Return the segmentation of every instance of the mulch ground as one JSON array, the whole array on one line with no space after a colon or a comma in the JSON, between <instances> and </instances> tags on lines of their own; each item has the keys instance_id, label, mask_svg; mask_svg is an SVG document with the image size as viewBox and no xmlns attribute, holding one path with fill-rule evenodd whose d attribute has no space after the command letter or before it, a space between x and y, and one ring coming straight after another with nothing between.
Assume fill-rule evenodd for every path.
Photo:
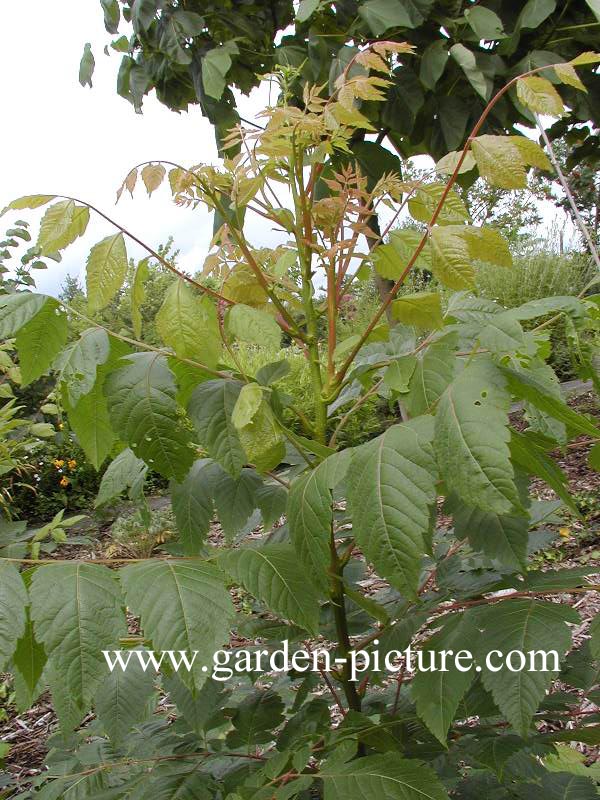
<instances>
[{"instance_id":1,"label":"mulch ground","mask_svg":"<svg viewBox=\"0 0 600 800\"><path fill-rule=\"evenodd\" d=\"M581 437L570 444L566 452L554 452L554 458L567 475L571 492L577 498L583 513L583 519L572 518L567 521L571 532L568 538L561 538L550 550L549 562L553 568L585 564L598 569L600 582L600 473L591 470L588 461L590 442L586 437ZM58 725L49 693L44 693L33 707L20 715L13 706L0 699L0 720L4 709L6 717L0 724L0 741L12 746L5 762L7 770L22 786L42 771L47 749L46 740ZM574 633L577 644L585 640L590 620L600 611L600 592L591 592L577 596L572 602L582 616L582 626ZM101 557L106 544L106 529L96 530L96 545L90 547L88 552L82 553L82 547L61 548L53 555L57 558ZM571 406L600 419L600 414L591 393L570 401ZM531 488L533 495L541 499L554 499L553 491L540 481L532 481ZM578 749L587 756L588 763L600 759L600 748L578 745ZM221 539L220 527L216 524L210 538L216 541ZM511 415L518 428L522 416L520 411ZM153 501L155 508L165 505L165 498ZM8 680L9 676L0 674L0 688ZM3 781L0 773L0 796L5 796L2 792ZM132 619L132 631L136 623Z\"/></svg>"}]
</instances>

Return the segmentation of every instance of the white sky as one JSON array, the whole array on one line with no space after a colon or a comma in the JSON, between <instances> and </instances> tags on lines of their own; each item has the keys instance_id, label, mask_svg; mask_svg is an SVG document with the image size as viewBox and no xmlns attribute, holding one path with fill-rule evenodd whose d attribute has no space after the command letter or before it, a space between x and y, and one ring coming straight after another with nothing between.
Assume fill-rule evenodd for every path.
<instances>
[{"instance_id":1,"label":"white sky","mask_svg":"<svg viewBox=\"0 0 600 800\"><path fill-rule=\"evenodd\" d=\"M0 100L2 109L0 207L24 194L55 193L70 195L86 200L115 218L138 237L155 247L172 235L181 252L179 265L193 274L203 265L212 233L212 215L201 209L195 210L176 208L166 187L158 191L149 200L140 181L133 200L125 192L117 208L114 204L116 190L131 167L141 161L164 158L186 165L216 162L217 154L212 129L197 107L179 115L170 111L151 96L144 101L144 114L137 115L130 104L116 94L116 77L121 55L104 56L103 47L110 39L104 28L99 0L22 0L3 6L0 19L4 35L0 55ZM85 260L92 244L115 230L94 216L85 236L65 251L61 265L50 262L48 271L35 273L39 290L56 294L67 272L83 277ZM93 90L78 84L79 63L84 43L90 41L96 60ZM256 246L273 245L279 238L258 218L247 220L249 239ZM243 116L251 119L268 101L267 87L262 87L249 98L240 97L239 108ZM0 219L0 234L20 215L33 221L41 212L19 212ZM553 208L543 209L546 225L555 214ZM141 251L128 242L129 253L141 257Z\"/></svg>"},{"instance_id":2,"label":"white sky","mask_svg":"<svg viewBox=\"0 0 600 800\"><path fill-rule=\"evenodd\" d=\"M85 199L110 215L150 245L156 246L172 235L181 253L179 265L192 273L201 268L212 233L212 217L204 210L180 209L173 204L169 190L163 187L148 198L140 181L133 200L125 192L115 209L115 192L131 166L146 160L165 158L185 165L216 162L217 153L211 126L196 106L188 113L174 114L151 96L145 99L143 115L136 115L130 103L116 94L116 76L121 54L104 55L103 48L110 39L104 28L99 0L22 0L16 3L3 3L0 19L4 36L0 53L0 106L2 110L0 208L19 195L60 193ZM39 291L56 293L66 273L83 276L85 260L92 244L115 230L93 215L86 236L65 250L61 264L50 262L48 271L35 271ZM92 89L81 87L77 77L84 43L90 41L97 62ZM252 117L266 101L266 88L250 98L240 98L240 109L243 116ZM19 216L32 221L42 213L28 211L7 215L0 220L0 234ZM262 226L254 225L251 238L257 246L272 241L274 236ZM128 242L128 251L135 256L141 252Z\"/></svg>"}]
</instances>

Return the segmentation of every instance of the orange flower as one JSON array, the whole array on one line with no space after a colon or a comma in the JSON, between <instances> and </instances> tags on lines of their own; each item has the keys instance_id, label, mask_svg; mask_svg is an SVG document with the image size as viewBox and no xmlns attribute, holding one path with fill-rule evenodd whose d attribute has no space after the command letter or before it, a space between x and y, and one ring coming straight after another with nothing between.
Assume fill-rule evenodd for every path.
<instances>
[{"instance_id":1,"label":"orange flower","mask_svg":"<svg viewBox=\"0 0 600 800\"><path fill-rule=\"evenodd\" d=\"M67 487L70 483L70 479L65 476L63 476L60 481L60 486L65 487Z\"/></svg>"},{"instance_id":2,"label":"orange flower","mask_svg":"<svg viewBox=\"0 0 600 800\"><path fill-rule=\"evenodd\" d=\"M74 459L69 459L67 463L68 468L72 471L76 468L77 464L77 461Z\"/></svg>"},{"instance_id":3,"label":"orange flower","mask_svg":"<svg viewBox=\"0 0 600 800\"><path fill-rule=\"evenodd\" d=\"M53 462L54 465L57 470L62 468L64 465L64 460L60 459L54 459Z\"/></svg>"}]
</instances>

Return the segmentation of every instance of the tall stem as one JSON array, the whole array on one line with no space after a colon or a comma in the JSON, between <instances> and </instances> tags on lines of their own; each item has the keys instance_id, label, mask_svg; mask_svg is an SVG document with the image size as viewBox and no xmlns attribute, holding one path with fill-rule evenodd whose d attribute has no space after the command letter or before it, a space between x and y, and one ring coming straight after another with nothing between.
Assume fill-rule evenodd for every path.
<instances>
[{"instance_id":1,"label":"tall stem","mask_svg":"<svg viewBox=\"0 0 600 800\"><path fill-rule=\"evenodd\" d=\"M347 618L345 604L345 597L343 579L343 566L339 558L336 547L334 533L332 524L330 535L330 552L331 556L330 567L330 599L332 604L337 635L339 654L346 662L341 671L341 683L349 708L357 711L361 711L361 700L355 684L350 678L348 661L350 652L352 648L349 637Z\"/></svg>"},{"instance_id":2,"label":"tall stem","mask_svg":"<svg viewBox=\"0 0 600 800\"><path fill-rule=\"evenodd\" d=\"M325 444L327 429L327 404L323 398L323 380L318 339L318 316L313 302L312 265L312 250L310 246L313 235L309 201L304 185L302 155L292 142L292 156L290 160L289 178L295 213L294 237L296 241L301 267L302 301L306 324L306 341L313 394L315 403L315 436L320 443Z\"/></svg>"}]
</instances>

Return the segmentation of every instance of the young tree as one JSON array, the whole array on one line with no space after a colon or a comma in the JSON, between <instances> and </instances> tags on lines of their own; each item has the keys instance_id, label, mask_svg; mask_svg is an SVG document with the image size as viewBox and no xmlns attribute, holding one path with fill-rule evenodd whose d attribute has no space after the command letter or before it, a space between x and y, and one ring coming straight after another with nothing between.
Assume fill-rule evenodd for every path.
<instances>
[{"instance_id":1,"label":"young tree","mask_svg":"<svg viewBox=\"0 0 600 800\"><path fill-rule=\"evenodd\" d=\"M453 186L462 168L474 165L495 186L524 186L529 165L547 167L546 154L527 137L480 134L487 115L514 88L524 104L555 96L551 83L536 73L515 78L490 102L461 149L437 166L448 182L422 186L390 172L371 184L354 161L323 179L328 194L317 196L317 182L327 155L348 153L356 132L366 124L357 101L381 102L395 69L413 58L411 45L381 40L352 57L328 98L320 86L306 86L302 109L287 102L264 111L265 130L235 128L226 143L240 145L240 155L219 167L162 162L140 165L127 174L123 187L133 192L139 175L151 192L167 178L175 199L219 214L223 222L215 253L218 290L180 272L148 245L148 253L176 276L155 319L164 345L157 347L96 325L64 350L70 308L49 297L24 291L0 298L0 336L16 336L21 364L30 377L54 364L68 418L90 458L98 464L117 451L102 480L98 503L109 502L123 491L139 498L148 466L170 479L180 547L171 557L113 564L32 560L22 575L9 557L0 560L0 667L15 672L19 704L28 705L48 684L62 725L41 797L205 797L430 800L458 797L594 797L595 786L587 776L551 772L545 765L562 741L598 742L598 725L589 725L582 705L596 679L600 628L594 622L588 646L566 659L580 614L558 598L591 590L588 569L539 572L529 557L546 539L537 526L556 505L532 501L527 491L531 475L545 481L571 507L565 477L548 452L575 434L598 439L600 428L564 403L546 359L545 321L526 333L521 322L562 313L576 326L598 321L598 305L581 297L550 297L508 310L469 295L479 259L510 269L509 247L496 230L474 225ZM305 437L286 427L281 414L289 400L277 387L287 362L270 363L253 375L222 365L224 350L235 360L235 342L278 341L283 332L297 342L309 361L315 410ZM177 722L150 715L157 698L153 675L139 667L108 672L102 652L128 646L198 653L188 673L162 668L156 677L178 709ZM93 245L85 269L90 313L107 307L127 277L126 230L115 221L116 233ZM8 210L46 206L38 244L43 252L63 249L86 230L91 206L77 199L35 195L14 200ZM348 341L338 341L339 301L362 273L374 269L394 285L362 333ZM401 398L407 417L364 445L339 450L340 432L367 397L381 390ZM272 654L285 638L295 647L325 647L311 675L295 667L277 675L254 651L236 663L237 647L248 638ZM405 201L414 219L429 222L422 234L398 232L386 244L368 222L384 202L399 214ZM254 249L243 228L244 212L256 213L283 232L282 250ZM446 303L437 292L399 293L415 264L426 263L450 294ZM547 666L514 674L512 658L499 665L487 655L551 650ZM475 659L465 671L462 657L436 673L427 669L427 655L470 648ZM509 412L515 398L526 404L532 422L525 432L510 425ZM552 68L556 77L573 82L576 66L600 61L589 54ZM225 645L215 676L230 662L236 666L226 687L209 678L214 652ZM147 264L140 262L133 279L132 317L138 317ZM369 595L362 586L365 564L384 580L381 591ZM424 655L414 676L399 652L411 643ZM131 639L123 608L138 616L144 633ZM576 719L576 726L539 732L537 722ZM435 529L440 500L453 519L453 529ZM218 545L207 537L215 508L224 534ZM232 585L254 609L251 615L231 602ZM390 333L382 321L388 307L401 324ZM92 705L97 715L92 725L74 733ZM281 184L290 189L292 208L276 200ZM382 675L369 655L396 678L381 690ZM259 510L264 534L247 538ZM316 274L324 276L325 296L315 293ZM292 73L281 75L285 98ZM546 695L559 676L561 691Z\"/></svg>"}]
</instances>

